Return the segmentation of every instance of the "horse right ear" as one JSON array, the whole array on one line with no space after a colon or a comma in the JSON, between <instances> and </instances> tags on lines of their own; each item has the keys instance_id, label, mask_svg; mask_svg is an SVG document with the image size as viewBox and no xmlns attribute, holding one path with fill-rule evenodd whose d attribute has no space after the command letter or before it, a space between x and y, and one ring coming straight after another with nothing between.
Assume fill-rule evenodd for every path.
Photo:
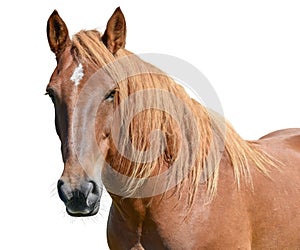
<instances>
[{"instance_id":1,"label":"horse right ear","mask_svg":"<svg viewBox=\"0 0 300 250\"><path fill-rule=\"evenodd\" d=\"M49 44L51 51L55 53L56 57L58 57L70 40L67 27L66 25L55 9L49 18L47 24L47 35Z\"/></svg>"},{"instance_id":2,"label":"horse right ear","mask_svg":"<svg viewBox=\"0 0 300 250\"><path fill-rule=\"evenodd\" d=\"M103 42L111 53L114 54L121 48L125 48L126 38L126 23L125 18L120 8L121 7L118 7L113 14L109 20L105 31L102 37Z\"/></svg>"}]
</instances>

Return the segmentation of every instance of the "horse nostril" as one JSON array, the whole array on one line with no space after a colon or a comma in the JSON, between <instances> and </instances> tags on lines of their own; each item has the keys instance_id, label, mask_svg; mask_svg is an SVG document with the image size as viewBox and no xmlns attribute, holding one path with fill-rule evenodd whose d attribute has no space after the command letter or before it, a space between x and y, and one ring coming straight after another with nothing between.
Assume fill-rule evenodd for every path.
<instances>
[{"instance_id":1,"label":"horse nostril","mask_svg":"<svg viewBox=\"0 0 300 250\"><path fill-rule=\"evenodd\" d=\"M96 203L99 199L99 195L100 195L99 189L97 185L94 181L89 181L87 184L88 189L86 195L86 204L89 206Z\"/></svg>"},{"instance_id":2,"label":"horse nostril","mask_svg":"<svg viewBox=\"0 0 300 250\"><path fill-rule=\"evenodd\" d=\"M86 198L91 194L95 194L97 195L98 193L96 183L92 181L89 181L85 183L82 186L82 190Z\"/></svg>"},{"instance_id":3,"label":"horse nostril","mask_svg":"<svg viewBox=\"0 0 300 250\"><path fill-rule=\"evenodd\" d=\"M60 189L63 184L64 186L64 181L60 179L59 179L57 183L57 188Z\"/></svg>"},{"instance_id":4,"label":"horse nostril","mask_svg":"<svg viewBox=\"0 0 300 250\"><path fill-rule=\"evenodd\" d=\"M68 192L65 186L65 185L64 181L60 179L60 181L59 179L57 185L58 193L60 198L64 203L68 202L68 201L70 198L70 194L68 194Z\"/></svg>"},{"instance_id":5,"label":"horse nostril","mask_svg":"<svg viewBox=\"0 0 300 250\"><path fill-rule=\"evenodd\" d=\"M94 181L90 181L92 188L90 192L94 194L98 195L99 192L98 191L96 183Z\"/></svg>"}]
</instances>

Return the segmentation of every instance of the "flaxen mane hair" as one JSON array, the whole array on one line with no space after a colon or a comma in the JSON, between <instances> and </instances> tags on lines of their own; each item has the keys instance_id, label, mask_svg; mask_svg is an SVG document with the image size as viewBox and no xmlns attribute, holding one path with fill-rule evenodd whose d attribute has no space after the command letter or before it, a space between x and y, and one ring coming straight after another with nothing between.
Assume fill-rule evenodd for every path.
<instances>
[{"instance_id":1,"label":"flaxen mane hair","mask_svg":"<svg viewBox=\"0 0 300 250\"><path fill-rule=\"evenodd\" d=\"M139 182L128 181L125 188L129 197L141 188L146 179L168 170L172 164L177 164L173 174L179 181L178 186L188 184L190 188L189 203L193 203L200 181L206 184L208 197L212 198L216 194L218 181L220 156L227 154L232 166L238 188L243 180L252 186L251 177L249 167L250 163L255 165L262 173L268 175L267 166L275 166L273 160L264 153L260 151L254 143L243 140L223 118L209 110L188 96L182 87L171 78L153 66L143 61L125 49L120 49L114 56L110 53L102 42L100 33L92 29L92 31L82 31L74 35L72 42L75 57L80 61L98 69L104 67L106 71L117 83L117 94L115 100L117 106L134 93L138 93L131 105L120 111L120 127L128 130L122 138L117 141L115 146L120 153L108 160L111 165L121 173L130 177L138 178ZM130 107L142 111L132 117L129 125L125 123L131 113ZM130 150L130 142L136 150ZM185 176L189 176L186 180L180 181ZM153 96L153 89L158 94ZM160 131L160 134L152 131ZM181 106L177 102L182 102ZM162 112L166 110L171 112ZM163 138L159 135L163 134Z\"/></svg>"}]
</instances>

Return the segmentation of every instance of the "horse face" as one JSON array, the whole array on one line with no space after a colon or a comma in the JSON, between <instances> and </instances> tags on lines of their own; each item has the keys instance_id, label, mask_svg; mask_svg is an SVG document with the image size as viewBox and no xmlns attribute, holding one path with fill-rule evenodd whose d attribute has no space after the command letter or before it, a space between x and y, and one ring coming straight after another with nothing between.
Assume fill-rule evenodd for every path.
<instances>
[{"instance_id":1,"label":"horse face","mask_svg":"<svg viewBox=\"0 0 300 250\"><path fill-rule=\"evenodd\" d=\"M47 92L54 104L55 110L55 124L56 130L61 142L61 149L64 166L64 170L57 184L58 192L61 199L65 204L68 213L73 216L83 216L96 214L99 208L100 197L102 192L101 169L108 150L110 130L114 106L114 83L107 75L97 76L98 87L98 94L92 98L93 93L87 94L88 91L86 79L91 78L86 65L79 65L72 58L71 54L66 51L62 55L47 87ZM83 76L78 86L71 79L81 67ZM66 61L70 62L69 66L65 66ZM100 76L102 80L98 81Z\"/></svg>"},{"instance_id":2,"label":"horse face","mask_svg":"<svg viewBox=\"0 0 300 250\"><path fill-rule=\"evenodd\" d=\"M109 147L110 132L114 107L114 101L115 85L112 79L108 75L101 71L95 74L96 70L86 62L81 64L72 51L72 43L68 35L68 28L55 10L48 20L47 30L48 40L51 50L55 53L57 61L57 66L53 73L47 88L47 93L51 98L55 107L55 124L57 133L61 141L61 149L64 166L64 170L61 177L58 182L57 187L60 198L65 203L68 214L72 216L87 216L96 214L99 209L100 199L102 191L101 172ZM116 52L116 49L124 46L111 41L113 32L108 30L104 35L105 41L103 41L112 54ZM117 9L109 21L115 22L114 15L120 20L120 9Z\"/></svg>"}]
</instances>

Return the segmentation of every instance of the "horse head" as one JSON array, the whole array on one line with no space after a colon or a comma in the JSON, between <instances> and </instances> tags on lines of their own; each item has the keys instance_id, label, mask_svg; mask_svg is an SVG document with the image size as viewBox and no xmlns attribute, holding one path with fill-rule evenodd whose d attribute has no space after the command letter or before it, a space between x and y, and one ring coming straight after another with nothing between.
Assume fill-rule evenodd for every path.
<instances>
[{"instance_id":1,"label":"horse head","mask_svg":"<svg viewBox=\"0 0 300 250\"><path fill-rule=\"evenodd\" d=\"M71 39L66 24L55 10L49 18L47 25L47 35L50 48L56 57L57 65L52 75L46 91L55 106L55 122L56 130L61 142L61 149L64 165L64 169L61 177L58 181L57 187L60 198L65 203L68 214L74 216L87 216L96 214L99 208L102 191L101 172L101 167L108 152L111 124L114 104L116 84L109 75L102 72L95 74L97 67L90 61L81 56L77 48L85 44L79 37ZM98 39L102 43L108 60L112 60L119 49L124 47L125 43L126 27L125 20L120 8L117 8L107 23L107 28L102 36L92 30L89 34L91 39ZM97 106L93 103L97 98ZM93 98L91 92L95 94Z\"/></svg>"}]
</instances>

